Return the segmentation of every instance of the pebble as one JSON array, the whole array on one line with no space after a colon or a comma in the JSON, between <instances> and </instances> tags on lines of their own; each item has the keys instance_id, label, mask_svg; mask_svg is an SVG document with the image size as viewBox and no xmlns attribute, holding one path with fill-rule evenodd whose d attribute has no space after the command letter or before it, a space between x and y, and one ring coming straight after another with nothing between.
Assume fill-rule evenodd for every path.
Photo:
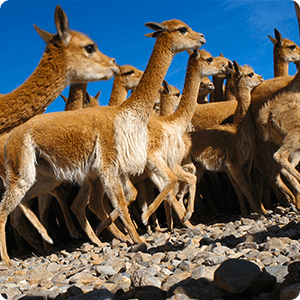
<instances>
[{"instance_id":1,"label":"pebble","mask_svg":"<svg viewBox=\"0 0 300 300\"><path fill-rule=\"evenodd\" d=\"M47 255L30 255L12 258L14 266L7 268L2 261L0 265L0 300L36 299L63 300L91 300L95 299L116 300L134 299L157 300L220 300L224 299L277 300L287 300L297 296L300 290L300 231L299 218L291 208L279 207L267 216L254 216L236 218L236 220L224 220L210 224L201 224L194 229L176 228L171 232L166 231L156 232L151 235L143 234L144 243L132 245L113 239L102 248L95 246L88 242L75 242L61 250Z\"/></svg>"}]
</instances>

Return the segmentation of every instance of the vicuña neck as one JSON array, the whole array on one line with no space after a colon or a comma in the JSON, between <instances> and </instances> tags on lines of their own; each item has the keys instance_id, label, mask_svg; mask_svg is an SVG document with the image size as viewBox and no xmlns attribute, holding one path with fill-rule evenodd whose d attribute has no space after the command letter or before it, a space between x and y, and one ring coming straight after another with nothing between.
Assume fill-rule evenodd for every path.
<instances>
[{"instance_id":1,"label":"vicu\u00f1a neck","mask_svg":"<svg viewBox=\"0 0 300 300\"><path fill-rule=\"evenodd\" d=\"M116 106L121 104L126 100L128 92L123 85L119 82L117 78L115 78L113 85L112 91L110 97L108 105L111 106Z\"/></svg>"},{"instance_id":2,"label":"vicu\u00f1a neck","mask_svg":"<svg viewBox=\"0 0 300 300\"><path fill-rule=\"evenodd\" d=\"M81 84L71 84L70 87L68 100L65 106L65 111L71 110L75 110L83 108L83 105L85 97L86 97L87 83L83 83Z\"/></svg>"},{"instance_id":3,"label":"vicu\u00f1a neck","mask_svg":"<svg viewBox=\"0 0 300 300\"><path fill-rule=\"evenodd\" d=\"M169 100L167 96L162 95L161 97L160 104L160 116L164 116L166 117L172 115L174 112L174 108L173 103L170 103L172 102L167 100Z\"/></svg>"},{"instance_id":4,"label":"vicu\u00f1a neck","mask_svg":"<svg viewBox=\"0 0 300 300\"><path fill-rule=\"evenodd\" d=\"M1 97L0 106L0 134L13 128L19 125L35 115L43 112L46 107L58 97L63 90L69 83L66 74L66 58L63 54L63 50L59 47L49 44L38 66L28 79L18 88L5 96Z\"/></svg>"},{"instance_id":5,"label":"vicu\u00f1a neck","mask_svg":"<svg viewBox=\"0 0 300 300\"><path fill-rule=\"evenodd\" d=\"M236 111L234 115L233 122L236 127L239 127L242 121L248 116L250 116L249 112L249 108L251 103L251 90L247 88L240 87L236 87L237 96L238 104Z\"/></svg>"},{"instance_id":6,"label":"vicu\u00f1a neck","mask_svg":"<svg viewBox=\"0 0 300 300\"><path fill-rule=\"evenodd\" d=\"M223 89L224 79L226 78L222 78L216 75L215 75L213 76L212 76L214 87L215 85L215 90L211 93L210 100L210 102L222 101L224 96L223 97L224 92Z\"/></svg>"},{"instance_id":7,"label":"vicu\u00f1a neck","mask_svg":"<svg viewBox=\"0 0 300 300\"><path fill-rule=\"evenodd\" d=\"M275 53L277 52L274 52L274 77L285 76L289 75L288 72L288 70L289 64L278 57L280 55Z\"/></svg>"},{"instance_id":8,"label":"vicu\u00f1a neck","mask_svg":"<svg viewBox=\"0 0 300 300\"><path fill-rule=\"evenodd\" d=\"M141 78L139 83L131 95L121 106L125 109L138 110L138 115L149 118L158 95L161 85L174 56L173 52L170 48L169 41L164 39L164 36L158 37L157 38L155 45L147 66Z\"/></svg>"},{"instance_id":9,"label":"vicu\u00f1a neck","mask_svg":"<svg viewBox=\"0 0 300 300\"><path fill-rule=\"evenodd\" d=\"M188 126L194 114L195 109L197 102L197 97L200 85L201 79L198 73L197 67L198 69L197 63L193 62L190 57L186 73L184 86L181 99L178 108L169 118L170 121L175 122L179 125L179 123L183 132L184 132Z\"/></svg>"}]
</instances>

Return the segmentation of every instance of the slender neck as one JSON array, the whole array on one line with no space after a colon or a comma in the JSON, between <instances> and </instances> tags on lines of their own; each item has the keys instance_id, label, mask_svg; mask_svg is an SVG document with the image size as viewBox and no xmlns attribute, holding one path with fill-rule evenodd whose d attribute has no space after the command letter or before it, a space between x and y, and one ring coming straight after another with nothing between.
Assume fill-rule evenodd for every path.
<instances>
[{"instance_id":1,"label":"slender neck","mask_svg":"<svg viewBox=\"0 0 300 300\"><path fill-rule=\"evenodd\" d=\"M289 75L288 72L288 66L289 68L288 62L286 62L282 59L277 49L277 52L275 47L274 49L274 56L273 54L274 60L274 77L285 76Z\"/></svg>"},{"instance_id":2,"label":"slender neck","mask_svg":"<svg viewBox=\"0 0 300 300\"><path fill-rule=\"evenodd\" d=\"M65 106L65 111L70 110L75 110L83 108L84 98L86 96L87 84L85 83L83 84L71 84L70 87L68 100Z\"/></svg>"},{"instance_id":3,"label":"slender neck","mask_svg":"<svg viewBox=\"0 0 300 300\"><path fill-rule=\"evenodd\" d=\"M123 85L118 76L115 76L113 84L112 90L109 101L108 105L111 106L116 106L121 104L126 100L128 92Z\"/></svg>"},{"instance_id":4,"label":"slender neck","mask_svg":"<svg viewBox=\"0 0 300 300\"><path fill-rule=\"evenodd\" d=\"M211 93L210 98L210 102L222 101L224 96L223 97L224 92L223 87L224 79L226 79L219 76L215 75L213 76L212 76L214 87L215 85L215 90Z\"/></svg>"},{"instance_id":5,"label":"slender neck","mask_svg":"<svg viewBox=\"0 0 300 300\"><path fill-rule=\"evenodd\" d=\"M202 92L200 87L197 99L197 103L200 104L204 104L208 102L208 93L206 92Z\"/></svg>"},{"instance_id":6,"label":"slender neck","mask_svg":"<svg viewBox=\"0 0 300 300\"><path fill-rule=\"evenodd\" d=\"M249 114L249 109L251 102L251 90L247 88L237 85L236 88L238 103L238 105L234 115L233 122L236 127L239 127L243 120L245 120L246 115L247 116L251 116Z\"/></svg>"},{"instance_id":7,"label":"slender neck","mask_svg":"<svg viewBox=\"0 0 300 300\"><path fill-rule=\"evenodd\" d=\"M226 82L226 84L224 96L224 101L238 100L237 99L237 92L232 78L228 78Z\"/></svg>"},{"instance_id":8,"label":"slender neck","mask_svg":"<svg viewBox=\"0 0 300 300\"><path fill-rule=\"evenodd\" d=\"M184 86L181 99L178 108L169 118L170 121L176 122L178 126L180 126L182 131L184 132L188 126L194 114L195 109L197 102L197 97L202 77L199 76L198 65L199 64L195 63L193 57L190 57L186 73Z\"/></svg>"},{"instance_id":9,"label":"slender neck","mask_svg":"<svg viewBox=\"0 0 300 300\"><path fill-rule=\"evenodd\" d=\"M37 114L43 112L48 105L55 100L69 83L66 64L67 59L64 53L63 47L55 46L53 44L49 44L38 66L28 79L20 86L15 90L1 98L0 107L0 134L13 128L23 123Z\"/></svg>"},{"instance_id":10,"label":"slender neck","mask_svg":"<svg viewBox=\"0 0 300 300\"><path fill-rule=\"evenodd\" d=\"M152 113L154 105L162 83L165 76L174 56L174 52L170 48L171 42L166 35L162 35L157 38L155 45L147 66L141 78L139 83L131 95L121 106L125 109L138 110L138 114L140 117L148 119Z\"/></svg>"},{"instance_id":11,"label":"slender neck","mask_svg":"<svg viewBox=\"0 0 300 300\"><path fill-rule=\"evenodd\" d=\"M160 116L164 116L166 117L172 115L174 113L174 109L172 101L169 101L169 97L165 94L163 94L161 95L160 104Z\"/></svg>"}]
</instances>

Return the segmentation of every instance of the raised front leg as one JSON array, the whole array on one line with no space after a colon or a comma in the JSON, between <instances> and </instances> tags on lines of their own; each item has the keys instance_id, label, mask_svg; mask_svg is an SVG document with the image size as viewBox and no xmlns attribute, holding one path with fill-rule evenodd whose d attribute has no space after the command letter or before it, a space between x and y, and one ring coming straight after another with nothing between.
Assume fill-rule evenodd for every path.
<instances>
[{"instance_id":1,"label":"raised front leg","mask_svg":"<svg viewBox=\"0 0 300 300\"><path fill-rule=\"evenodd\" d=\"M299 151L298 149L289 148L288 146L291 144L293 147L294 143L288 143L288 137L286 137L284 141L286 145L283 145L275 152L273 156L275 160L282 168L287 170L297 181L293 180L290 179L293 177L287 177L291 184L298 193L300 193L300 174L296 169L294 165L289 161L291 157L291 154L295 153Z\"/></svg>"},{"instance_id":2,"label":"raised front leg","mask_svg":"<svg viewBox=\"0 0 300 300\"><path fill-rule=\"evenodd\" d=\"M190 219L194 211L194 206L196 190L196 185L197 179L196 175L190 173L185 171L181 166L177 165L176 165L174 169L174 172L178 178L178 180L186 182L188 186L189 195L188 202L187 211L185 216L183 219L184 222Z\"/></svg>"},{"instance_id":3,"label":"raised front leg","mask_svg":"<svg viewBox=\"0 0 300 300\"><path fill-rule=\"evenodd\" d=\"M174 173L166 164L163 159L159 157L153 156L148 155L148 160L146 168L147 173L153 182L158 188L160 190L160 194L156 198L150 205L146 211L141 215L142 222L146 225L150 216L154 213L167 196L170 204L171 204L183 225L189 227L194 227L189 221L183 221L185 214L185 208L181 205L180 205L175 196L174 189L177 183L177 177ZM163 187L162 184L161 177L163 180Z\"/></svg>"}]
</instances>

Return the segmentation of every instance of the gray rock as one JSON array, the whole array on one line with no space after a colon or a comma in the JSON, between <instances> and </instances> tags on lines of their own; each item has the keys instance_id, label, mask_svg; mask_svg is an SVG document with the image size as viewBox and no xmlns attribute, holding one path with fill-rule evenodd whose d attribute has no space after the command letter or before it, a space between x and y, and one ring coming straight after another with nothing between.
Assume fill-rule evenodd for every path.
<instances>
[{"instance_id":1,"label":"gray rock","mask_svg":"<svg viewBox=\"0 0 300 300\"><path fill-rule=\"evenodd\" d=\"M176 287L175 288L171 290L173 294L184 294L188 296L189 298L201 300L206 300L225 297L231 296L231 294L226 291L225 290L218 287L212 282L207 282L202 280L196 281L190 280L186 280L181 283L178 283Z\"/></svg>"},{"instance_id":2,"label":"gray rock","mask_svg":"<svg viewBox=\"0 0 300 300\"><path fill-rule=\"evenodd\" d=\"M167 279L163 284L161 288L163 289L161 290L168 292L171 287L184 280L190 277L191 275L191 273L187 271L186 271L179 274L170 275Z\"/></svg>"},{"instance_id":3,"label":"gray rock","mask_svg":"<svg viewBox=\"0 0 300 300\"><path fill-rule=\"evenodd\" d=\"M100 275L105 275L103 276L109 275L113 275L117 273L111 266L101 265L100 266L96 266L95 268L96 272Z\"/></svg>"},{"instance_id":4,"label":"gray rock","mask_svg":"<svg viewBox=\"0 0 300 300\"><path fill-rule=\"evenodd\" d=\"M258 278L252 286L251 289L252 293L256 294L256 295L258 294L270 292L272 291L272 289L276 283L276 277L266 272L261 272Z\"/></svg>"},{"instance_id":5,"label":"gray rock","mask_svg":"<svg viewBox=\"0 0 300 300\"><path fill-rule=\"evenodd\" d=\"M255 264L251 262L241 259L229 259L224 262L221 265L215 272L214 277L214 281L215 285L231 293L237 294L246 291L257 279L261 272L259 267Z\"/></svg>"},{"instance_id":6,"label":"gray rock","mask_svg":"<svg viewBox=\"0 0 300 300\"><path fill-rule=\"evenodd\" d=\"M152 286L160 288L161 286L161 280L158 278L154 276L149 272L146 270L138 270L134 272L131 277L132 285L135 287Z\"/></svg>"},{"instance_id":7,"label":"gray rock","mask_svg":"<svg viewBox=\"0 0 300 300\"><path fill-rule=\"evenodd\" d=\"M284 242L279 238L275 237L273 237L261 245L261 250L263 251L267 251L278 250L280 251L286 248L286 246Z\"/></svg>"},{"instance_id":8,"label":"gray rock","mask_svg":"<svg viewBox=\"0 0 300 300\"><path fill-rule=\"evenodd\" d=\"M288 267L286 266L280 266L277 265L273 266L269 266L265 267L265 271L271 275L272 275L277 278L277 283L282 283L287 275L288 275Z\"/></svg>"},{"instance_id":9,"label":"gray rock","mask_svg":"<svg viewBox=\"0 0 300 300\"><path fill-rule=\"evenodd\" d=\"M254 242L245 242L238 244L236 247L237 251L240 251L244 249L258 249L258 245Z\"/></svg>"}]
</instances>

